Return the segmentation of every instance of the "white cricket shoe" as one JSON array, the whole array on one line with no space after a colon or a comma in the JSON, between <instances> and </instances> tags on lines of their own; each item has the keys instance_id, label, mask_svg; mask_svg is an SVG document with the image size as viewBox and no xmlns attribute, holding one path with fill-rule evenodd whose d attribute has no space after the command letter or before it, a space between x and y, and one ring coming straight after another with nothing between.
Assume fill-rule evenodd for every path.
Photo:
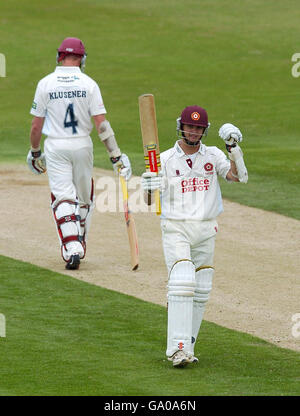
<instances>
[{"instance_id":1,"label":"white cricket shoe","mask_svg":"<svg viewBox=\"0 0 300 416\"><path fill-rule=\"evenodd\" d=\"M199 361L199 359L191 353L189 354L188 355L188 362L191 363L198 363Z\"/></svg>"},{"instance_id":2,"label":"white cricket shoe","mask_svg":"<svg viewBox=\"0 0 300 416\"><path fill-rule=\"evenodd\" d=\"M176 367L183 367L187 365L190 362L189 359L188 355L183 351L182 350L178 350L170 357L168 357L168 360L173 362L173 366Z\"/></svg>"}]
</instances>

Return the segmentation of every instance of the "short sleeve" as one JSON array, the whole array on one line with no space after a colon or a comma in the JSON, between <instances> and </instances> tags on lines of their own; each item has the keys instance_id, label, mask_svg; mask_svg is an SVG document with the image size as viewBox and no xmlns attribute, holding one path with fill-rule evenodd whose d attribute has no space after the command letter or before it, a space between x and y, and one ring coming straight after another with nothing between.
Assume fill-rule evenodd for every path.
<instances>
[{"instance_id":1,"label":"short sleeve","mask_svg":"<svg viewBox=\"0 0 300 416\"><path fill-rule=\"evenodd\" d=\"M30 113L31 114L37 117L45 117L46 113L46 104L45 95L42 88L40 83L39 83L36 89L36 90Z\"/></svg>"},{"instance_id":2,"label":"short sleeve","mask_svg":"<svg viewBox=\"0 0 300 416\"><path fill-rule=\"evenodd\" d=\"M231 166L230 163L229 159L226 156L224 152L219 149L218 148L216 164L216 168L217 174L221 176L225 179L226 179L226 176L229 171Z\"/></svg>"},{"instance_id":3,"label":"short sleeve","mask_svg":"<svg viewBox=\"0 0 300 416\"><path fill-rule=\"evenodd\" d=\"M103 101L99 86L95 82L94 85L93 89L91 93L90 108L89 107L90 115L93 116L101 114L106 114L106 110Z\"/></svg>"}]
</instances>

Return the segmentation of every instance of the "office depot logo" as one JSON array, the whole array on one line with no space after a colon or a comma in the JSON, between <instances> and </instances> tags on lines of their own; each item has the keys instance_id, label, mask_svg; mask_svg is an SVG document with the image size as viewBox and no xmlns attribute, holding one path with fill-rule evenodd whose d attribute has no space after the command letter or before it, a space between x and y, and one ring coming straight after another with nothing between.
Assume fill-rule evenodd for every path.
<instances>
[{"instance_id":1,"label":"office depot logo","mask_svg":"<svg viewBox=\"0 0 300 416\"><path fill-rule=\"evenodd\" d=\"M181 181L182 193L189 192L206 191L208 190L210 185L209 180L210 179L204 178L206 179L194 178L190 178L190 179Z\"/></svg>"}]
</instances>

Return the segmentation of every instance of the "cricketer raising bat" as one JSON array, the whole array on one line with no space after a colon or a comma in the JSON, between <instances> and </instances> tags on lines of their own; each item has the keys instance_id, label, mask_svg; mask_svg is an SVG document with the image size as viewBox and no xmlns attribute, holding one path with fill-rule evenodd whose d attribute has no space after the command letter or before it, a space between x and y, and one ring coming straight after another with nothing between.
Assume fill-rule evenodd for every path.
<instances>
[{"instance_id":1,"label":"cricketer raising bat","mask_svg":"<svg viewBox=\"0 0 300 416\"><path fill-rule=\"evenodd\" d=\"M135 223L131 213L129 209L128 202L128 193L127 182L123 176L119 175L123 198L124 212L127 229L128 237L129 241L130 251L132 270L137 270L139 263L139 253L137 237Z\"/></svg>"},{"instance_id":2,"label":"cricketer raising bat","mask_svg":"<svg viewBox=\"0 0 300 416\"><path fill-rule=\"evenodd\" d=\"M159 173L160 167L160 157L157 125L156 116L155 103L153 94L144 94L139 97L139 105L140 121L143 145L144 147L144 157L145 161L146 171L155 172ZM160 191L156 190L154 194L155 199L156 211L157 215L161 215L160 196Z\"/></svg>"}]
</instances>

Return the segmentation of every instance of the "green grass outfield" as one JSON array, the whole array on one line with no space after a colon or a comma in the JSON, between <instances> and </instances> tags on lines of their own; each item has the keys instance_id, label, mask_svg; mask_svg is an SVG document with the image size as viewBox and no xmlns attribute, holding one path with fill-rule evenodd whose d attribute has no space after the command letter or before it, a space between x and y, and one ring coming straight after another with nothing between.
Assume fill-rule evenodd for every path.
<instances>
[{"instance_id":1,"label":"green grass outfield","mask_svg":"<svg viewBox=\"0 0 300 416\"><path fill-rule=\"evenodd\" d=\"M38 80L54 70L56 49L66 36L78 36L84 41L88 54L86 72L99 83L110 120L122 150L130 156L134 174L140 174L144 168L137 101L140 94L151 92L155 95L161 151L171 146L175 140L176 119L185 106L197 103L207 109L211 126L206 143L222 148L223 144L217 134L221 123L232 122L239 126L245 136L242 146L249 171L249 183L245 185L229 185L222 181L223 196L235 201L300 219L300 156L299 135L300 79L291 77L292 55L300 50L299 1L221 0L69 0L7 0L0 5L0 52L6 56L6 77L0 79L0 163L24 163L29 148L30 108ZM279 348L253 337L204 322L197 351L201 359L199 365L176 371L164 358L166 330L166 309L81 282L31 265L0 257L0 312L7 317L7 337L0 339L0 395L286 395L299 395L299 353ZM111 168L107 155L94 130L92 135L95 145L95 166Z\"/></svg>"},{"instance_id":2,"label":"green grass outfield","mask_svg":"<svg viewBox=\"0 0 300 416\"><path fill-rule=\"evenodd\" d=\"M246 395L300 395L299 376L300 355L295 352L279 348L252 336L227 329L204 321L196 353L200 358L199 364L176 370L165 358L166 328L166 308L85 283L72 278L5 257L1 257L1 276L0 283L1 303L0 312L6 316L6 338L0 338L0 395L42 395L157 396Z\"/></svg>"},{"instance_id":3,"label":"green grass outfield","mask_svg":"<svg viewBox=\"0 0 300 416\"><path fill-rule=\"evenodd\" d=\"M300 8L298 0L288 0L284 2L253 0L184 0L76 0L45 0L7 0L0 6L0 53L5 54L7 63L7 78L0 78L0 162L17 161L23 163L28 151L31 116L29 112L38 80L54 70L56 49L65 36L77 36L83 39L88 53L86 72L99 83L110 120L123 151L129 154L135 174L140 174L144 168L137 100L140 94L151 92L156 98L158 124L161 150L168 149L175 140L176 119L185 106L196 103L207 108L211 127L206 143L225 148L217 134L220 125L229 121L239 126L244 135L243 149L249 173L249 185L232 187L222 182L224 196L235 201L273 211L300 219L300 154L299 135L300 79L292 76L292 55L300 50ZM96 166L111 167L104 147L93 132Z\"/></svg>"}]
</instances>

